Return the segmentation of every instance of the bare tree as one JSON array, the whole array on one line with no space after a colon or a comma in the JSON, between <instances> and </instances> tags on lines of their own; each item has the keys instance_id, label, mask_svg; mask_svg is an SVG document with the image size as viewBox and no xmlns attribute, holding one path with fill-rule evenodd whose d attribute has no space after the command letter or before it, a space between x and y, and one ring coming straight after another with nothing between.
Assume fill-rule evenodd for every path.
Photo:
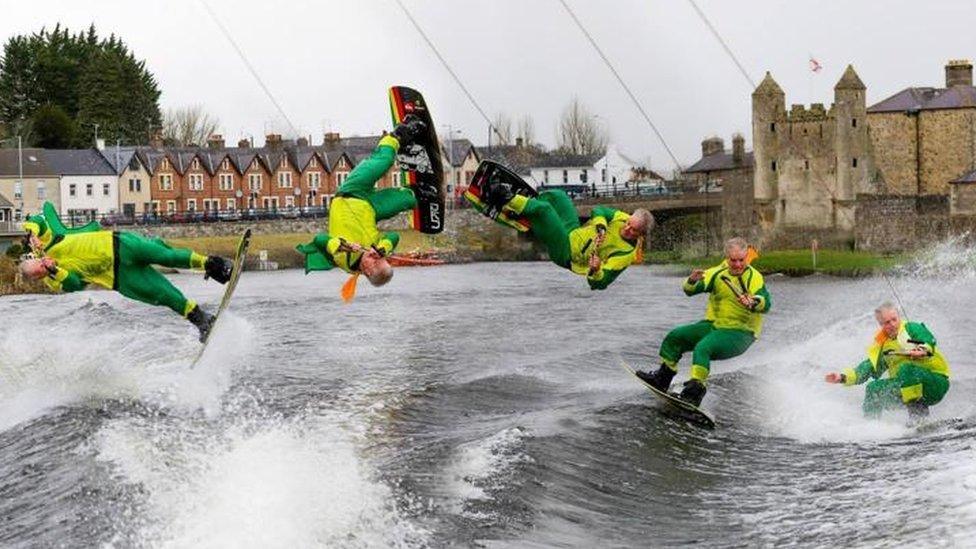
<instances>
[{"instance_id":1,"label":"bare tree","mask_svg":"<svg viewBox=\"0 0 976 549\"><path fill-rule=\"evenodd\" d=\"M506 113L497 113L492 122L492 126L496 136L500 139L503 144L511 144L512 140L512 124L511 119Z\"/></svg>"},{"instance_id":2,"label":"bare tree","mask_svg":"<svg viewBox=\"0 0 976 549\"><path fill-rule=\"evenodd\" d=\"M563 112L557 127L557 144L560 149L576 154L601 154L605 152L608 139L605 129L601 127L596 118L575 96Z\"/></svg>"},{"instance_id":3,"label":"bare tree","mask_svg":"<svg viewBox=\"0 0 976 549\"><path fill-rule=\"evenodd\" d=\"M535 137L535 128L533 119L528 115L522 115L517 124L517 136L515 137L522 139L522 142L527 146L533 144Z\"/></svg>"},{"instance_id":4,"label":"bare tree","mask_svg":"<svg viewBox=\"0 0 976 549\"><path fill-rule=\"evenodd\" d=\"M176 109L170 109L164 114L162 131L164 142L174 146L202 145L206 143L207 138L218 131L219 120L204 111L201 105L193 105Z\"/></svg>"}]
</instances>

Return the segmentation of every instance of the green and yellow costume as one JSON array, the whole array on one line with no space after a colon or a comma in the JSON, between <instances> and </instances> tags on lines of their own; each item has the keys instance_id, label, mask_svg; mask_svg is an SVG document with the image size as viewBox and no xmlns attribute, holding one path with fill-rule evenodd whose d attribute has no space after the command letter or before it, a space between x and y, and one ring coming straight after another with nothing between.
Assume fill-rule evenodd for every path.
<instances>
[{"instance_id":1,"label":"green and yellow costume","mask_svg":"<svg viewBox=\"0 0 976 549\"><path fill-rule=\"evenodd\" d=\"M748 265L740 276L731 275L726 261L705 271L702 278L694 283L687 279L682 286L687 296L710 293L704 321L676 327L668 333L661 345L659 353L663 364L675 371L683 353L693 351L691 377L704 383L710 372L710 362L714 359L727 359L740 355L746 351L760 334L764 315L771 308L771 296L765 287L763 277L759 271ZM738 301L737 293L752 295L755 305L749 310Z\"/></svg>"},{"instance_id":2,"label":"green and yellow costume","mask_svg":"<svg viewBox=\"0 0 976 549\"><path fill-rule=\"evenodd\" d=\"M532 235L546 246L549 257L554 263L575 273L586 277L591 290L605 290L624 270L634 262L637 252L638 242L625 239L620 235L620 230L630 218L630 214L605 206L593 207L591 218L581 227L576 209L568 195L562 190L551 190L540 193L536 199L517 194L506 204L506 208L530 221ZM601 261L601 268L593 274L589 274L589 260L593 252L594 243L599 231L605 231L604 241L595 252Z\"/></svg>"},{"instance_id":3,"label":"green and yellow costume","mask_svg":"<svg viewBox=\"0 0 976 549\"><path fill-rule=\"evenodd\" d=\"M395 232L381 233L377 228L377 222L415 208L418 203L411 188L390 188L377 191L374 184L393 166L399 146L398 140L393 135L386 135L380 141L370 157L359 163L340 187L331 203L329 214L328 233L318 233L310 243L298 245L297 250L305 255L305 272L317 270L327 270L338 267L344 271L354 274L360 271L359 264L363 253L341 250L342 243L354 243L366 248L373 247L388 255L394 251L399 241L399 235Z\"/></svg>"},{"instance_id":4,"label":"green and yellow costume","mask_svg":"<svg viewBox=\"0 0 976 549\"><path fill-rule=\"evenodd\" d=\"M29 216L23 225L27 231L37 236L43 246L42 254L56 261L56 268L43 280L50 288L67 292L80 291L93 284L117 291L127 297L152 305L165 305L185 318L197 303L188 299L151 265L158 265L174 268L203 269L207 257L185 249L173 249L160 239L149 239L133 233L101 230L96 222L80 228L64 228L51 204L45 204L44 215Z\"/></svg>"},{"instance_id":5,"label":"green and yellow costume","mask_svg":"<svg viewBox=\"0 0 976 549\"><path fill-rule=\"evenodd\" d=\"M845 385L862 384L873 378L866 387L863 408L865 415L876 416L884 410L919 401L931 406L942 400L949 388L950 366L937 348L935 338L923 323L902 321L896 339L889 338L884 331L879 331L868 351L868 358L855 367L843 370ZM904 356L905 352L917 348L925 349L930 355L923 358Z\"/></svg>"}]
</instances>

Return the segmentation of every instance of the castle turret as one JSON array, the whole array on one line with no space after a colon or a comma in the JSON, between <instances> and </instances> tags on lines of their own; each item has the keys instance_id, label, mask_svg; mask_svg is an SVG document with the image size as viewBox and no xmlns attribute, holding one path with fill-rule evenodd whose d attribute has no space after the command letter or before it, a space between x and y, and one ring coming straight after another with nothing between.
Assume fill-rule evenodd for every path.
<instances>
[{"instance_id":1,"label":"castle turret","mask_svg":"<svg viewBox=\"0 0 976 549\"><path fill-rule=\"evenodd\" d=\"M835 103L833 111L835 119L835 152L836 180L835 199L841 201L854 201L856 193L868 191L869 138L866 121L866 88L854 69L852 65L848 65L834 89L835 95Z\"/></svg>"},{"instance_id":2,"label":"castle turret","mask_svg":"<svg viewBox=\"0 0 976 549\"><path fill-rule=\"evenodd\" d=\"M781 135L786 131L785 125L786 117L784 92L768 71L764 78L752 95L753 144L754 160L754 197L760 205L770 204L778 198L778 185L777 160L780 154Z\"/></svg>"}]
</instances>

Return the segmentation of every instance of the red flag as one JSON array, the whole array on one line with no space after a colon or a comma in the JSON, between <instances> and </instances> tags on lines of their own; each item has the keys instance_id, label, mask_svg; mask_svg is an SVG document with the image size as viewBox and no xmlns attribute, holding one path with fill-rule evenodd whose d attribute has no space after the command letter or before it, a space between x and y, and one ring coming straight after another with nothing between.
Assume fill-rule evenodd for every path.
<instances>
[{"instance_id":1,"label":"red flag","mask_svg":"<svg viewBox=\"0 0 976 549\"><path fill-rule=\"evenodd\" d=\"M818 73L822 70L822 64L812 56L810 56L809 63L811 72Z\"/></svg>"}]
</instances>

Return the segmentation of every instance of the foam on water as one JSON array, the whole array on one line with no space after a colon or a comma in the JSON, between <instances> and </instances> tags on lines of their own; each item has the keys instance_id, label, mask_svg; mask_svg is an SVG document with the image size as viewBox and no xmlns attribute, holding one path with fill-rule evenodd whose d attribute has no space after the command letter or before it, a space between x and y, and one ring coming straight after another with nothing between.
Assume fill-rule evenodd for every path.
<instances>
[{"instance_id":1,"label":"foam on water","mask_svg":"<svg viewBox=\"0 0 976 549\"><path fill-rule=\"evenodd\" d=\"M164 547L402 547L423 545L424 532L400 517L388 486L373 480L357 454L356 435L342 427L343 420L325 417L310 417L287 420L247 420L213 430L183 422L169 430L147 421L129 419L111 422L95 436L98 457L109 463L120 481L137 486L145 501L141 508L141 518L119 528L137 528L136 538L141 544Z\"/></svg>"},{"instance_id":2,"label":"foam on water","mask_svg":"<svg viewBox=\"0 0 976 549\"><path fill-rule=\"evenodd\" d=\"M514 477L514 468L519 464L532 462L532 458L523 452L523 439L530 436L526 429L518 426L504 429L484 438L460 445L456 450L455 456L445 472L445 481L454 499L451 503L453 513L471 514L465 505L477 501L486 501L492 498L491 492L502 487Z\"/></svg>"},{"instance_id":3,"label":"foam on water","mask_svg":"<svg viewBox=\"0 0 976 549\"><path fill-rule=\"evenodd\" d=\"M130 315L118 296L105 292L94 292L85 299L63 295L64 301L74 301L77 306L67 314L12 324L0 337L0 430L42 415L52 408L97 399L137 399L168 407L214 411L230 383L233 366L249 353L254 335L250 323L229 313L224 316L210 344L207 356L195 370L188 369L189 362L199 345L187 324L174 316L163 321L153 317L151 327L143 325L137 315Z\"/></svg>"}]
</instances>

